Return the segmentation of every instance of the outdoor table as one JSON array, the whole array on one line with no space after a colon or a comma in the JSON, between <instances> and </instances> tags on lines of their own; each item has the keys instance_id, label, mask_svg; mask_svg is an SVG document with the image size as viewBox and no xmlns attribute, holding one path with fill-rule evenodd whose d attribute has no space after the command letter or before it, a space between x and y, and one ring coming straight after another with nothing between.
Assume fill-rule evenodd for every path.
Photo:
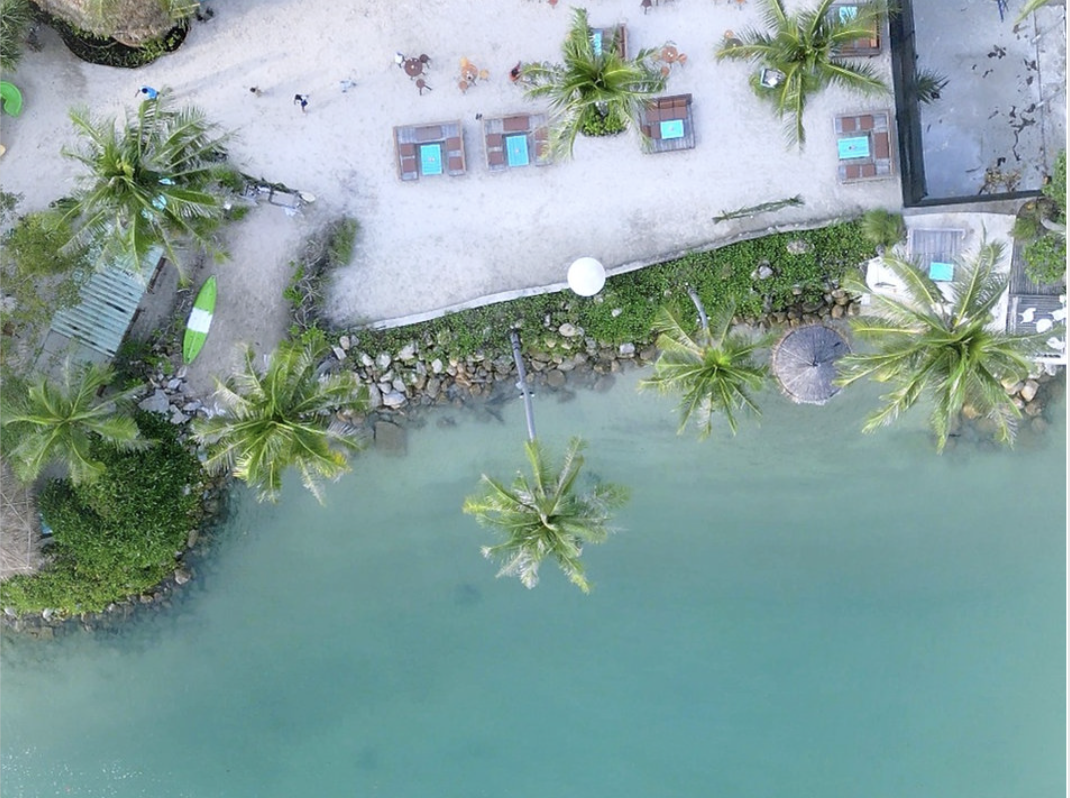
<instances>
[{"instance_id":1,"label":"outdoor table","mask_svg":"<svg viewBox=\"0 0 1070 798\"><path fill-rule=\"evenodd\" d=\"M505 137L507 156L507 162L510 167L523 166L530 164L527 139L527 134L522 135L513 135Z\"/></svg>"},{"instance_id":2,"label":"outdoor table","mask_svg":"<svg viewBox=\"0 0 1070 798\"><path fill-rule=\"evenodd\" d=\"M660 122L660 139L669 139L682 138L684 135L684 125L683 120L675 119L677 120L668 120Z\"/></svg>"},{"instance_id":3,"label":"outdoor table","mask_svg":"<svg viewBox=\"0 0 1070 798\"><path fill-rule=\"evenodd\" d=\"M840 138L837 143L838 149L838 155L841 160L855 158L866 158L870 156L869 136Z\"/></svg>"},{"instance_id":4,"label":"outdoor table","mask_svg":"<svg viewBox=\"0 0 1070 798\"><path fill-rule=\"evenodd\" d=\"M419 58L410 58L405 60L403 67L405 72L411 78L415 78L423 73L424 65Z\"/></svg>"},{"instance_id":5,"label":"outdoor table","mask_svg":"<svg viewBox=\"0 0 1070 798\"><path fill-rule=\"evenodd\" d=\"M952 282L954 275L954 269L953 264L942 262L934 261L930 263L929 272L929 277L935 281L946 282Z\"/></svg>"},{"instance_id":6,"label":"outdoor table","mask_svg":"<svg viewBox=\"0 0 1070 798\"><path fill-rule=\"evenodd\" d=\"M438 175L442 173L442 152L440 144L437 143L433 144L424 144L419 146L421 163L421 174L426 175Z\"/></svg>"}]
</instances>

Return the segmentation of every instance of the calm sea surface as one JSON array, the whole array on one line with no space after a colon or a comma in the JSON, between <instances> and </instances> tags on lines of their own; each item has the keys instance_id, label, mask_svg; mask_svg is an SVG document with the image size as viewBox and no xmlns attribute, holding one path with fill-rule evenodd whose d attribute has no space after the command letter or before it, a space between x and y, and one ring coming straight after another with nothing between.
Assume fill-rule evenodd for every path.
<instances>
[{"instance_id":1,"label":"calm sea surface","mask_svg":"<svg viewBox=\"0 0 1070 798\"><path fill-rule=\"evenodd\" d=\"M77 632L49 644L6 638L2 663L2 796L191 796L581 797L724 796L734 798L988 798L1065 795L1065 569L1066 433L1064 405L1052 409L1053 426L1041 441L1027 436L1011 453L965 444L936 457L919 412L870 437L857 432L877 390L852 390L823 408L793 406L773 391L763 396L763 422L703 442L676 436L671 400L636 392L629 374L609 393L535 397L540 436L557 453L573 433L589 439L587 472L632 486L634 499L618 517L622 532L584 555L596 589L585 598L549 565L534 592L495 575L478 546L492 539L459 509L483 470L505 477L523 465L524 421L519 401L503 406L501 422L443 410L410 435L407 457L364 453L320 508L293 479L279 506L259 506L243 491L212 555L172 611L142 617L115 634Z\"/></svg>"}]
</instances>

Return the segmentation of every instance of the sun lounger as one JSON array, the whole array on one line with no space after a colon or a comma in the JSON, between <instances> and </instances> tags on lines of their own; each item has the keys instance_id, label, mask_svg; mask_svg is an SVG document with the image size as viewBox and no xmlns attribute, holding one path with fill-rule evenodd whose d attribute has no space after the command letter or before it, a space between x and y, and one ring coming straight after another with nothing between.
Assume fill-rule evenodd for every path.
<instances>
[{"instance_id":1,"label":"sun lounger","mask_svg":"<svg viewBox=\"0 0 1070 798\"><path fill-rule=\"evenodd\" d=\"M488 169L493 172L505 171L512 168L522 168L532 164L542 166L551 162L551 156L546 116L541 114L487 118L483 119L485 153Z\"/></svg>"},{"instance_id":2,"label":"sun lounger","mask_svg":"<svg viewBox=\"0 0 1070 798\"><path fill-rule=\"evenodd\" d=\"M695 147L695 138L691 106L692 96L688 94L657 98L649 104L642 114L640 121L643 150L648 153L657 153L691 149Z\"/></svg>"},{"instance_id":3,"label":"sun lounger","mask_svg":"<svg viewBox=\"0 0 1070 798\"><path fill-rule=\"evenodd\" d=\"M446 174L452 176L463 175L467 171L461 122L457 121L425 125L398 126L394 128L395 148L399 178L404 181L416 181L423 177L430 177Z\"/></svg>"}]
</instances>

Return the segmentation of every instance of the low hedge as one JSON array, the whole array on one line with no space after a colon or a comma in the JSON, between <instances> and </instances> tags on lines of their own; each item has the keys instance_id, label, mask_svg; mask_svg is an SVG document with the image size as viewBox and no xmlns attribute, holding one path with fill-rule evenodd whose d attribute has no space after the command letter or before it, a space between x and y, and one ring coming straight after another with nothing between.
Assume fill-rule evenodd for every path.
<instances>
[{"instance_id":1,"label":"low hedge","mask_svg":"<svg viewBox=\"0 0 1070 798\"><path fill-rule=\"evenodd\" d=\"M0 585L0 604L22 613L50 608L64 615L103 610L107 604L155 587L175 568L176 555L184 549L189 532L201 519L202 472L198 458L179 441L176 428L161 416L139 412L136 419L144 437L154 440L154 445L142 451L123 452L96 441L93 454L107 465L106 473L93 484L76 486L65 480L52 481L38 498L42 516L53 530L53 542L48 550L52 562L36 575L17 576Z\"/></svg>"},{"instance_id":2,"label":"low hedge","mask_svg":"<svg viewBox=\"0 0 1070 798\"><path fill-rule=\"evenodd\" d=\"M459 358L479 351L491 357L509 353L508 331L517 324L522 330L543 331L548 316L555 326L567 321L583 328L587 336L612 344L627 342L644 345L652 340L650 331L655 312L663 303L687 307L685 285L694 286L709 311L734 302L738 316L754 322L769 311L785 310L798 303L818 302L829 287L840 283L845 275L873 256L873 246L864 237L858 221L812 230L773 234L682 257L609 278L601 294L591 300L566 292L533 296L459 312L419 324L379 331L360 330L355 333L361 348L370 351L396 351L413 339L437 346ZM765 265L773 274L763 280L757 273ZM803 242L802 246L787 248L791 242Z\"/></svg>"}]
</instances>

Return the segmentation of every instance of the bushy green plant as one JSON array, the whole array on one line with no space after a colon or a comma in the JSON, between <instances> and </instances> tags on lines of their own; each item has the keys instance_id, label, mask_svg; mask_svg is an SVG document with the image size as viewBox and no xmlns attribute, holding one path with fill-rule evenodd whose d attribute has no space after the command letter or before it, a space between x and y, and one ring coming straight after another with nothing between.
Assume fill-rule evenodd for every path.
<instances>
[{"instance_id":1,"label":"bushy green plant","mask_svg":"<svg viewBox=\"0 0 1070 798\"><path fill-rule=\"evenodd\" d=\"M580 132L584 135L590 137L599 137L615 135L623 132L627 127L627 120L612 114L602 114L595 108L589 108L585 114L581 123Z\"/></svg>"},{"instance_id":2,"label":"bushy green plant","mask_svg":"<svg viewBox=\"0 0 1070 798\"><path fill-rule=\"evenodd\" d=\"M332 268L346 266L352 259L357 235L359 231L359 224L355 219L348 217L342 217L333 224L329 230L327 247L328 265Z\"/></svg>"},{"instance_id":3,"label":"bushy green plant","mask_svg":"<svg viewBox=\"0 0 1070 798\"><path fill-rule=\"evenodd\" d=\"M1016 218L1012 230L1012 236L1015 241L1030 241L1036 238L1043 233L1044 229L1040 219L1033 213L1021 213Z\"/></svg>"},{"instance_id":4,"label":"bushy green plant","mask_svg":"<svg viewBox=\"0 0 1070 798\"><path fill-rule=\"evenodd\" d=\"M360 224L350 217L341 217L328 224L326 228L308 241L302 259L291 263L294 272L288 285L283 292L283 296L291 305L292 328L291 338L298 338L304 330L318 326L322 314L323 286L333 269L348 265L352 259Z\"/></svg>"},{"instance_id":5,"label":"bushy green plant","mask_svg":"<svg viewBox=\"0 0 1070 798\"><path fill-rule=\"evenodd\" d=\"M906 231L902 215L882 209L872 209L863 214L861 222L861 231L866 240L876 247L891 247L903 240L906 235Z\"/></svg>"},{"instance_id":6,"label":"bushy green plant","mask_svg":"<svg viewBox=\"0 0 1070 798\"><path fill-rule=\"evenodd\" d=\"M1042 187L1042 193L1057 204L1064 217L1066 212L1067 193L1066 178L1066 152L1064 148L1057 156L1053 167L1053 171L1049 181Z\"/></svg>"},{"instance_id":7,"label":"bushy green plant","mask_svg":"<svg viewBox=\"0 0 1070 798\"><path fill-rule=\"evenodd\" d=\"M32 11L27 0L0 0L0 71L7 73L14 71L21 59L23 42L27 31L32 21Z\"/></svg>"},{"instance_id":8,"label":"bushy green plant","mask_svg":"<svg viewBox=\"0 0 1070 798\"><path fill-rule=\"evenodd\" d=\"M64 248L71 238L72 232L70 225L57 212L45 211L30 213L20 217L14 226L3 236L0 255L5 265L9 264L19 275L28 277L67 274L78 268L86 268L88 264L85 248Z\"/></svg>"},{"instance_id":9,"label":"bushy green plant","mask_svg":"<svg viewBox=\"0 0 1070 798\"><path fill-rule=\"evenodd\" d=\"M1041 285L1056 284L1065 278L1067 261L1065 238L1057 235L1045 235L1027 244L1022 252L1026 265L1026 273L1033 282Z\"/></svg>"},{"instance_id":10,"label":"bushy green plant","mask_svg":"<svg viewBox=\"0 0 1070 798\"><path fill-rule=\"evenodd\" d=\"M55 312L77 302L81 285L91 274L85 248L64 249L71 235L70 227L54 212L37 212L23 215L0 241L0 282L7 300L0 311L0 318L9 334L19 335L26 331L31 338L48 324Z\"/></svg>"},{"instance_id":11,"label":"bushy green plant","mask_svg":"<svg viewBox=\"0 0 1070 798\"><path fill-rule=\"evenodd\" d=\"M135 452L121 451L99 442L94 444L94 456L106 464L105 473L95 483L76 486L65 480L51 482L39 498L42 514L53 530L53 543L49 551L54 561L37 575L18 577L0 585L0 603L25 613L50 608L69 614L103 609L108 603L149 589L166 577L175 566L175 554L183 549L189 530L199 522L202 472L197 458L178 440L177 429L161 416L140 412L136 418L144 436L156 439L156 446Z\"/></svg>"}]
</instances>

